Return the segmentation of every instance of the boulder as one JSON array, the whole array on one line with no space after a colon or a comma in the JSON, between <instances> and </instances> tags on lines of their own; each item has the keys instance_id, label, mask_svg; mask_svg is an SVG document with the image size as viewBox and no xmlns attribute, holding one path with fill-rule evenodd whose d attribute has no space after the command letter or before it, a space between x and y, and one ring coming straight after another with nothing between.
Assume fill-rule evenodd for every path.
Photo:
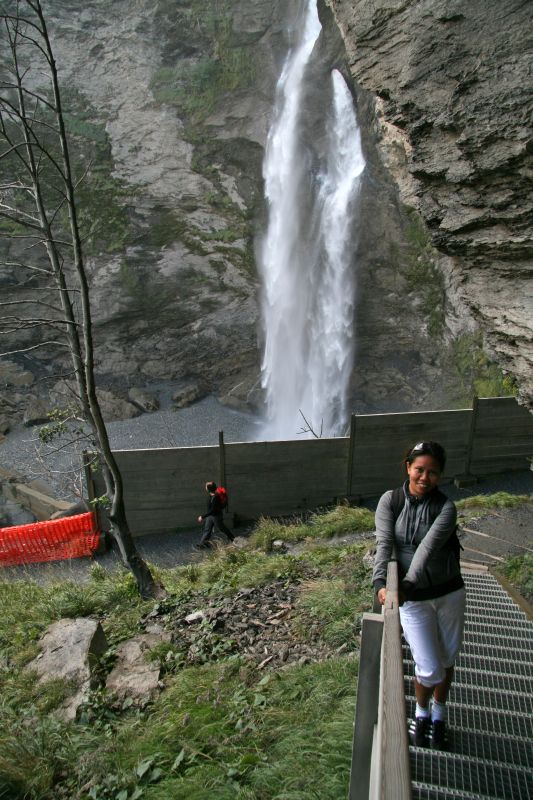
<instances>
[{"instance_id":1,"label":"boulder","mask_svg":"<svg viewBox=\"0 0 533 800\"><path fill-rule=\"evenodd\" d=\"M104 653L108 646L104 632L100 624L97 620L86 618L75 618L73 619L62 619L50 625L40 641L41 652L39 656L27 665L27 669L37 672L40 681L57 678L80 683L91 679L91 669L96 659Z\"/></svg>"},{"instance_id":2,"label":"boulder","mask_svg":"<svg viewBox=\"0 0 533 800\"><path fill-rule=\"evenodd\" d=\"M65 508L55 512L50 515L51 520L73 516L86 513L92 510L87 501L83 497L80 500Z\"/></svg>"},{"instance_id":3,"label":"boulder","mask_svg":"<svg viewBox=\"0 0 533 800\"><path fill-rule=\"evenodd\" d=\"M235 410L246 412L255 412L264 407L264 393L261 384L260 376L254 374L233 385L219 397L219 401L224 405Z\"/></svg>"},{"instance_id":4,"label":"boulder","mask_svg":"<svg viewBox=\"0 0 533 800\"><path fill-rule=\"evenodd\" d=\"M99 390L97 395L103 417L106 422L117 420L121 420L130 419L140 415L140 409L131 403L116 396L111 392L104 390Z\"/></svg>"},{"instance_id":5,"label":"boulder","mask_svg":"<svg viewBox=\"0 0 533 800\"><path fill-rule=\"evenodd\" d=\"M140 415L141 411L138 407L107 390L97 389L97 397L99 402L103 417L106 422L129 419ZM79 404L76 387L73 381L59 381L53 387L51 394L52 400L58 407L63 408Z\"/></svg>"},{"instance_id":6,"label":"boulder","mask_svg":"<svg viewBox=\"0 0 533 800\"><path fill-rule=\"evenodd\" d=\"M41 651L39 656L28 664L26 669L37 673L39 683L54 679L70 682L75 686L75 692L62 706L59 713L66 720L75 719L78 708L86 700L91 684L92 670L97 658L103 654L107 648L107 641L100 623L96 620L85 618L63 619L49 626L40 641Z\"/></svg>"},{"instance_id":7,"label":"boulder","mask_svg":"<svg viewBox=\"0 0 533 800\"><path fill-rule=\"evenodd\" d=\"M38 398L31 398L24 411L23 420L24 425L28 427L49 422L49 418L48 416L50 409L49 404Z\"/></svg>"},{"instance_id":8,"label":"boulder","mask_svg":"<svg viewBox=\"0 0 533 800\"><path fill-rule=\"evenodd\" d=\"M10 428L11 427L10 422L5 415L0 415L0 435L3 435L9 432Z\"/></svg>"},{"instance_id":9,"label":"boulder","mask_svg":"<svg viewBox=\"0 0 533 800\"><path fill-rule=\"evenodd\" d=\"M117 649L117 661L106 682L106 688L120 698L129 697L136 701L148 700L157 692L159 685L160 666L157 662L147 660L146 655L148 651L163 640L170 640L170 634L157 634L145 633L134 637L120 644Z\"/></svg>"},{"instance_id":10,"label":"boulder","mask_svg":"<svg viewBox=\"0 0 533 800\"><path fill-rule=\"evenodd\" d=\"M154 395L136 387L132 387L127 394L130 401L144 412L151 412L156 411L159 407L159 401Z\"/></svg>"},{"instance_id":11,"label":"boulder","mask_svg":"<svg viewBox=\"0 0 533 800\"><path fill-rule=\"evenodd\" d=\"M195 383L196 384L190 384L175 392L172 396L173 403L176 408L183 408L188 406L201 399L203 395L203 393L199 385Z\"/></svg>"},{"instance_id":12,"label":"boulder","mask_svg":"<svg viewBox=\"0 0 533 800\"><path fill-rule=\"evenodd\" d=\"M27 387L33 384L34 380L34 376L30 371L22 369L19 365L11 361L4 360L0 362L0 385L23 387Z\"/></svg>"}]
</instances>

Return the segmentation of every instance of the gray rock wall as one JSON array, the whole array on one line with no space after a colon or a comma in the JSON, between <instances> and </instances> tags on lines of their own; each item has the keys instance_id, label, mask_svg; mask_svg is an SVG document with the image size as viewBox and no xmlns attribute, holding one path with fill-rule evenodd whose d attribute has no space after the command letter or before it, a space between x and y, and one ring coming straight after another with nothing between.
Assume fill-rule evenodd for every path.
<instances>
[{"instance_id":1,"label":"gray rock wall","mask_svg":"<svg viewBox=\"0 0 533 800\"><path fill-rule=\"evenodd\" d=\"M99 385L126 397L128 387L168 384L185 387L193 383L237 406L261 403L258 383L260 356L255 245L264 223L261 165L277 79L288 45L285 22L299 0L193 0L148 2L57 0L48 11L77 172L87 176L79 189L94 313ZM352 76L368 165L362 193L360 234L357 249L358 305L354 322L357 346L352 385L352 403L357 410L404 410L469 404L478 368L487 366L475 329L482 322L505 367L522 376L515 356L526 337L523 300L505 294L506 312L501 311L504 279L515 264L497 236L523 191L505 178L492 202L500 207L497 224L490 209L476 218L476 210L485 197L484 185L472 183L477 172L503 174L510 164L520 163L522 149L508 134L509 154L501 167L476 165L479 132L467 139L473 173L466 174L454 143L471 125L454 132L435 110L452 84L433 77L452 68L448 48L465 49L454 38L470 11L444 18L435 26L431 3L393 5L333 2L319 5L324 30L314 58L317 79L331 65ZM38 359L24 361L40 379L64 366L60 356L40 352ZM17 292L17 276L0 271L0 279L7 294ZM492 253L490 289L484 291L487 253ZM513 252L522 253L524 235L516 230ZM445 153L434 149L441 128L445 131ZM408 29L416 21L422 49ZM497 374L487 394L499 393ZM471 222L462 227L457 220L464 212ZM434 28L443 34L432 46ZM309 138L318 135L309 119ZM432 244L422 218L434 233ZM479 101L472 119L484 109Z\"/></svg>"},{"instance_id":2,"label":"gray rock wall","mask_svg":"<svg viewBox=\"0 0 533 800\"><path fill-rule=\"evenodd\" d=\"M478 0L466 3L455 0L372 0L327 0L335 15L349 54L350 71L356 81L370 92L376 112L376 129L381 160L395 180L403 202L418 209L439 253L449 304L470 315L483 332L489 349L502 367L517 378L522 401L533 406L533 310L531 221L532 217L531 168L531 66L529 52L533 19L532 5L521 0L503 0L492 5Z\"/></svg>"}]
</instances>

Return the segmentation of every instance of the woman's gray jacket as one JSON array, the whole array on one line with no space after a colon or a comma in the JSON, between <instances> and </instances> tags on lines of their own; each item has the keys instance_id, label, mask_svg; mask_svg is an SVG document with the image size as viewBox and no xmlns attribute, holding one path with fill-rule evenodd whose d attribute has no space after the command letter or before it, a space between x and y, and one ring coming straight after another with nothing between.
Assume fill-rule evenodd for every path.
<instances>
[{"instance_id":1,"label":"woman's gray jacket","mask_svg":"<svg viewBox=\"0 0 533 800\"><path fill-rule=\"evenodd\" d=\"M403 489L405 497L403 507L395 520L392 499L392 490L385 492L378 503L375 517L377 544L372 581L376 591L386 584L387 566L392 554L392 548L395 543L401 585L409 600L419 600L439 597L461 588L464 584L460 572L459 561L449 539L455 534L457 514L454 503L447 498L439 514L435 516L431 493L419 499L409 494L405 483Z\"/></svg>"}]
</instances>

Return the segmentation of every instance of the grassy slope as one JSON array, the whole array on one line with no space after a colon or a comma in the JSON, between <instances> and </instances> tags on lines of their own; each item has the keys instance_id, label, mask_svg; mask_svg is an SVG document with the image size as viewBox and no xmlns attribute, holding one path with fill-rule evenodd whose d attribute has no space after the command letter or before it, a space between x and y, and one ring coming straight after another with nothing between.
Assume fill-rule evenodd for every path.
<instances>
[{"instance_id":1,"label":"grassy slope","mask_svg":"<svg viewBox=\"0 0 533 800\"><path fill-rule=\"evenodd\" d=\"M49 622L65 616L93 615L100 618L111 646L101 670L105 674L117 643L142 630L142 620L155 604L140 601L129 574L109 575L97 566L84 586L64 583L42 588L31 582L0 583L0 718L0 798L41 800L119 800L185 798L308 800L312 798L344 798L347 791L358 662L356 653L358 621L371 602L369 569L362 560L370 544L358 542L331 547L326 540L333 535L372 529L372 514L366 510L341 507L312 518L304 525L260 521L246 550L224 549L195 565L160 572L171 597L156 609L162 621L179 613L180 606L194 599L227 597L243 586L257 586L281 579L298 587L298 602L291 616L294 638L306 638L311 630L331 656L317 663L297 663L261 672L239 655L225 655L214 648L204 654L205 663L189 665L184 659L167 660L168 646L153 654L163 661L165 689L154 703L142 709L114 701L102 690L95 690L78 723L67 726L49 713L59 706L68 688L56 682L37 688L32 676L21 669L37 651L37 639ZM502 495L459 503L461 513L469 513L515 501ZM531 559L513 559L512 573L524 585L531 582ZM270 554L274 539L303 542L296 554ZM342 655L335 650L345 643Z\"/></svg>"},{"instance_id":2,"label":"grassy slope","mask_svg":"<svg viewBox=\"0 0 533 800\"><path fill-rule=\"evenodd\" d=\"M22 666L37 653L37 639L51 621L66 616L96 615L101 620L111 646L108 663L118 642L142 630L142 620L155 604L139 601L129 574L109 575L95 566L86 585L63 583L44 588L28 582L1 583L0 658L0 798L52 798L118 800L169 798L344 798L348 779L358 660L356 656L358 619L370 605L369 569L361 562L368 544L358 543L331 548L321 540L334 534L336 524L341 532L361 526L359 510L342 509L311 520L305 531L311 537L298 556L268 553L269 546L221 550L198 565L163 571L160 575L172 595L159 610L161 619L177 614L183 602L229 596L243 586L263 585L280 578L298 586L298 601L291 620L295 638L304 639L318 632L319 643L329 649L330 658L321 662L289 664L267 673L238 655L226 656L213 648L202 665L164 659L170 648L161 648L166 689L154 703L141 710L109 698L103 690L95 691L78 724L66 725L49 714L63 701L67 687L55 682L40 688ZM348 643L341 656L335 648ZM255 537L265 539L259 527ZM324 787L324 773L331 776Z\"/></svg>"}]
</instances>

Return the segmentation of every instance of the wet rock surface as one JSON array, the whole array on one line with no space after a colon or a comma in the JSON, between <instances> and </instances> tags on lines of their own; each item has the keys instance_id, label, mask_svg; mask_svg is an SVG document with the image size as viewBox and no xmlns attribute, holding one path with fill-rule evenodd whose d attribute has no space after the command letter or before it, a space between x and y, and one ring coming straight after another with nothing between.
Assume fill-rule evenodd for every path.
<instances>
[{"instance_id":1,"label":"wet rock surface","mask_svg":"<svg viewBox=\"0 0 533 800\"><path fill-rule=\"evenodd\" d=\"M503 0L488 13L486 4L477 0L468 4L435 0L425 3L354 0L326 0L336 16L348 53L353 79L372 93L381 160L394 178L405 203L419 210L440 253L449 304L471 316L482 328L491 351L496 354L500 365L518 378L523 401L533 406L533 300L531 260L531 235L532 197L530 189L532 144L529 123L532 111L529 70L528 39L531 28L531 6L518 0Z\"/></svg>"},{"instance_id":2,"label":"wet rock surface","mask_svg":"<svg viewBox=\"0 0 533 800\"><path fill-rule=\"evenodd\" d=\"M217 4L225 24L231 20L231 40L214 40L202 15L195 16L194 4L113 3L113 11L92 0L78 14L63 0L49 10L49 23L69 115L75 121L72 145L81 175L93 161L104 196L92 190L90 169L80 203L97 232L86 237L87 270L91 288L98 385L125 401L130 387L205 381L206 389L233 409L255 411L264 407L260 381L261 341L256 262L266 215L261 164L274 105L275 88L290 41L286 23L299 4L254 0ZM316 49L311 83L316 93L315 108L305 121L311 139L319 142L323 133L314 126L333 64L347 74L345 44L350 58L367 163L362 189L361 218L354 256L359 301L354 321L358 359L350 391L353 407L362 412L443 407L470 402L471 387L457 371L450 342L460 333L490 319L495 308L508 307L506 319L495 313L504 366L514 365L513 351L523 347L526 371L529 358L522 314L527 307L527 268L520 271L520 291L503 293L484 280L488 262L500 281L512 267L510 257L524 248L523 231L507 238L505 231L524 184L522 149L498 161L498 129L477 130L477 116L493 105L471 95L470 66L455 54L455 30L462 24L445 13L437 26L415 23L392 34L389 28L409 13L375 12L380 54L372 63L372 47L364 42L356 64L352 57L359 30L348 15L366 16L349 3L333 3L344 37L344 44L331 13L319 2L323 33ZM41 349L26 359L16 379L20 396L9 415L16 424L31 396L47 391L58 371L71 372L63 355ZM431 76L445 75L445 89L461 84L457 102L469 109L464 124L454 106L447 117L435 123L436 109L425 115L415 102L426 93L426 83L415 84L428 57ZM423 241L404 204L420 206L431 228L437 226L437 204L444 206L438 234L445 239L444 280L436 266L439 259ZM519 172L515 188L501 184L488 216L483 212L486 177L515 167ZM424 178L409 172L409 155L419 144L429 183L446 185L446 203L433 196L433 185L419 197ZM241 68L212 97L202 69L224 72L224 54ZM467 162L484 152L479 174L455 159L458 135L470 137L464 144ZM408 44L413 30L423 39L410 86ZM108 419L129 418L144 403L114 404ZM10 269L3 286L6 298L16 297L17 275ZM466 277L461 264L478 247L476 266ZM388 105L373 102L383 83ZM442 71L448 62L458 67L454 79ZM446 170L434 166L437 145ZM399 200L396 179L409 187ZM510 108L509 121L520 102L520 92ZM393 92L400 72L402 97ZM433 46L427 38L442 33ZM10 258L21 256L12 244ZM479 69L471 80L481 84ZM478 242L470 232L481 228ZM0 363L0 402L3 395Z\"/></svg>"}]
</instances>

